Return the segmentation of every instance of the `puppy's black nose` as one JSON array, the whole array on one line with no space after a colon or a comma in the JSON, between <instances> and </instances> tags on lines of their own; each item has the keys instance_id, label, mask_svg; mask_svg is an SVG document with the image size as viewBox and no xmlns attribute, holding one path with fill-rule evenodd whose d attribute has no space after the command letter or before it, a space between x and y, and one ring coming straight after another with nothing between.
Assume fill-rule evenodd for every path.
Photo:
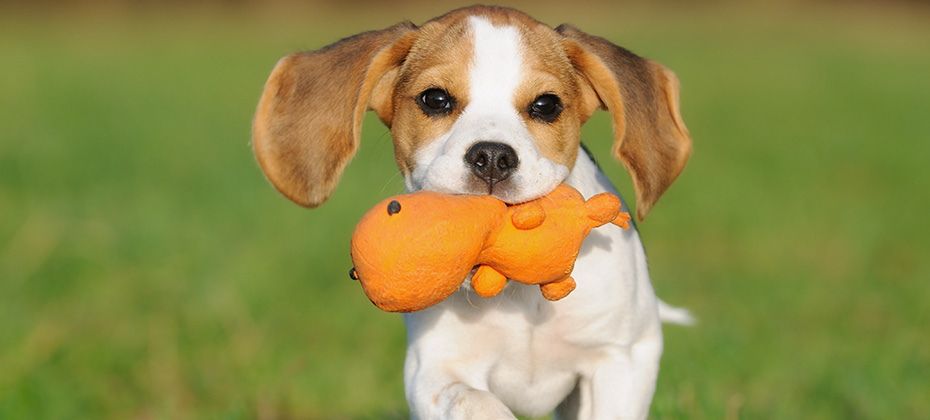
<instances>
[{"instance_id":1,"label":"puppy's black nose","mask_svg":"<svg viewBox=\"0 0 930 420\"><path fill-rule=\"evenodd\" d=\"M497 142L482 141L476 143L468 149L464 158L466 163L471 169L474 174L492 186L498 182L505 180L517 168L519 161L516 152L511 146Z\"/></svg>"}]
</instances>

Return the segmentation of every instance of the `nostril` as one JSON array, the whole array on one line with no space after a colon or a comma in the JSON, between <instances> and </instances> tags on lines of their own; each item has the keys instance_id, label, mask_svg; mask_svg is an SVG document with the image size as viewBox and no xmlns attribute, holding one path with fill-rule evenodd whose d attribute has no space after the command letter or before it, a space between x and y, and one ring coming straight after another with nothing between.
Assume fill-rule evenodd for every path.
<instances>
[{"instance_id":1,"label":"nostril","mask_svg":"<svg viewBox=\"0 0 930 420\"><path fill-rule=\"evenodd\" d=\"M505 155L498 160L498 168L502 170L506 170L510 168L509 158Z\"/></svg>"},{"instance_id":2,"label":"nostril","mask_svg":"<svg viewBox=\"0 0 930 420\"><path fill-rule=\"evenodd\" d=\"M519 164L519 160L515 151L511 146L497 142L482 141L474 144L468 150L465 155L465 162L470 166L473 173L491 186L507 178Z\"/></svg>"},{"instance_id":3,"label":"nostril","mask_svg":"<svg viewBox=\"0 0 930 420\"><path fill-rule=\"evenodd\" d=\"M476 167L484 167L487 165L487 161L488 159L486 154L482 153L477 156L475 161L474 164Z\"/></svg>"}]
</instances>

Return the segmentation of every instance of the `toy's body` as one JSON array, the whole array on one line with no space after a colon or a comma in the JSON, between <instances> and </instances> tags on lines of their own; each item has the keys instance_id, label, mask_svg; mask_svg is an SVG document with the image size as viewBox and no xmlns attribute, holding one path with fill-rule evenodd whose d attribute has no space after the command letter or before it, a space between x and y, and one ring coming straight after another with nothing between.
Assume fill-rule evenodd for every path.
<instances>
[{"instance_id":1,"label":"toy's body","mask_svg":"<svg viewBox=\"0 0 930 420\"><path fill-rule=\"evenodd\" d=\"M355 272L370 300L383 311L410 312L424 309L443 300L458 288L474 267L478 267L472 279L472 287L480 296L493 297L504 287L508 278L526 284L538 284L548 300L560 300L574 289L575 284L570 275L583 240L593 228L609 223L628 229L629 214L621 211L620 199L610 193L599 194L586 202L577 190L563 184L550 194L534 201L509 207L491 196L454 196L425 191L390 198L377 205L365 215L353 234L351 251Z\"/></svg>"}]
</instances>

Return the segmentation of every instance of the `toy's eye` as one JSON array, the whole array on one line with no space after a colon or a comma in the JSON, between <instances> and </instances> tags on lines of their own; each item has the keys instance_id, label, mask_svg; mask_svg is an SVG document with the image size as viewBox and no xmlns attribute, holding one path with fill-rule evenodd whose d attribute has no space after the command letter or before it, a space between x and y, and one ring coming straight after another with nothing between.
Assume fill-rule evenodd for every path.
<instances>
[{"instance_id":1,"label":"toy's eye","mask_svg":"<svg viewBox=\"0 0 930 420\"><path fill-rule=\"evenodd\" d=\"M563 109L562 104L558 96L551 94L544 94L537 97L530 105L527 111L531 117L537 120L548 123L555 121L558 117Z\"/></svg>"},{"instance_id":2,"label":"toy's eye","mask_svg":"<svg viewBox=\"0 0 930 420\"><path fill-rule=\"evenodd\" d=\"M393 200L388 204L387 209L387 211L389 215L389 216L400 212L401 210L401 206L399 202L395 200Z\"/></svg>"},{"instance_id":3,"label":"toy's eye","mask_svg":"<svg viewBox=\"0 0 930 420\"><path fill-rule=\"evenodd\" d=\"M431 116L442 116L450 113L454 107L455 101L453 97L445 90L436 88L431 88L421 93L417 100L418 104L426 115Z\"/></svg>"}]
</instances>

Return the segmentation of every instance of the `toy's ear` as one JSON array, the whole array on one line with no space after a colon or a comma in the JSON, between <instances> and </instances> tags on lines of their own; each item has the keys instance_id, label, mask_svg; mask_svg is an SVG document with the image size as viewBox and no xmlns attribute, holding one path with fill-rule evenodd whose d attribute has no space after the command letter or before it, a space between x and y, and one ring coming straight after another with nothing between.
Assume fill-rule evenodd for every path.
<instances>
[{"instance_id":1,"label":"toy's ear","mask_svg":"<svg viewBox=\"0 0 930 420\"><path fill-rule=\"evenodd\" d=\"M622 204L616 195L608 193L602 193L596 195L588 200L585 204L586 213L589 218L601 224L609 223L615 219L620 212Z\"/></svg>"},{"instance_id":2,"label":"toy's ear","mask_svg":"<svg viewBox=\"0 0 930 420\"><path fill-rule=\"evenodd\" d=\"M253 144L255 155L266 176L281 193L302 206L315 207L325 202L336 186L346 164L358 148L362 118L367 109L375 109L382 118L389 118L393 81L397 74L396 70L403 61L412 44L416 27L408 22L382 30L363 33L337 42L320 50L294 53L281 59L272 72L266 84L253 121Z\"/></svg>"},{"instance_id":3,"label":"toy's ear","mask_svg":"<svg viewBox=\"0 0 930 420\"><path fill-rule=\"evenodd\" d=\"M660 64L640 57L602 38L592 36L568 25L562 25L555 29L563 36L563 47L581 76L583 93L582 120L587 119L595 109L607 109L612 116L615 139L612 150L615 157L621 160L631 174L637 198L637 219L642 220L664 192L683 170L691 151L691 137L681 118L679 110L679 80L673 72Z\"/></svg>"},{"instance_id":4,"label":"toy's ear","mask_svg":"<svg viewBox=\"0 0 930 420\"><path fill-rule=\"evenodd\" d=\"M514 211L511 217L512 222L517 229L526 230L533 229L541 225L544 221L546 217L546 213L540 204L536 202L527 202L529 203L522 204L516 209Z\"/></svg>"}]
</instances>

